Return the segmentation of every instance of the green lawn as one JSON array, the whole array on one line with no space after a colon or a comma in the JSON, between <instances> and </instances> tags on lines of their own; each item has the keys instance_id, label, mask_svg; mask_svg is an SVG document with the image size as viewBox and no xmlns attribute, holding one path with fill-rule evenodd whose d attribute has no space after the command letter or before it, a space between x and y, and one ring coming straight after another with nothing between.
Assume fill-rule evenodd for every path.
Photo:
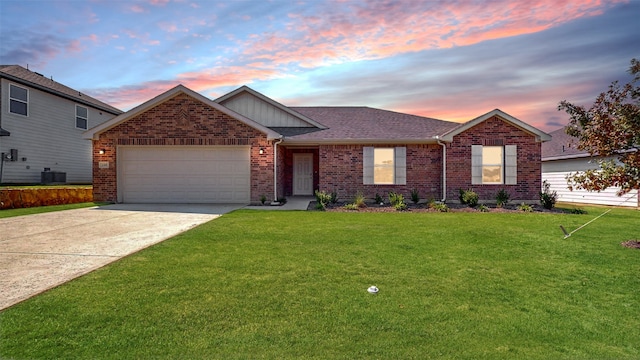
<instances>
[{"instance_id":1,"label":"green lawn","mask_svg":"<svg viewBox=\"0 0 640 360\"><path fill-rule=\"evenodd\" d=\"M0 210L0 218L5 218L17 216L36 214L50 212L74 209L104 205L107 203L97 202L88 202L86 203L80 203L61 205L57 205L34 207L28 208L8 209Z\"/></svg>"},{"instance_id":2,"label":"green lawn","mask_svg":"<svg viewBox=\"0 0 640 360\"><path fill-rule=\"evenodd\" d=\"M54 358L115 358L237 359L256 358L405 359L452 358L489 359L640 359L640 250L624 248L620 243L640 236L640 211L616 209L564 240L559 224L571 231L604 211L603 207L590 209L588 215L525 213L337 213L240 210L224 216L13 307L0 313L0 358L27 359ZM375 284L381 291L373 296L365 290Z\"/></svg>"}]
</instances>

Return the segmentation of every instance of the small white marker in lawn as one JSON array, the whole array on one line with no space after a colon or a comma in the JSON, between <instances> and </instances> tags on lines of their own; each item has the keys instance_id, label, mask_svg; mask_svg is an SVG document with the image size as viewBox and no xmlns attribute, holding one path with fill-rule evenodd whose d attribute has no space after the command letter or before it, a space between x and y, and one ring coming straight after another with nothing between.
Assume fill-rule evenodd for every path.
<instances>
[{"instance_id":1,"label":"small white marker in lawn","mask_svg":"<svg viewBox=\"0 0 640 360\"><path fill-rule=\"evenodd\" d=\"M377 294L379 290L376 286L371 286L366 290L370 293L373 294Z\"/></svg>"}]
</instances>

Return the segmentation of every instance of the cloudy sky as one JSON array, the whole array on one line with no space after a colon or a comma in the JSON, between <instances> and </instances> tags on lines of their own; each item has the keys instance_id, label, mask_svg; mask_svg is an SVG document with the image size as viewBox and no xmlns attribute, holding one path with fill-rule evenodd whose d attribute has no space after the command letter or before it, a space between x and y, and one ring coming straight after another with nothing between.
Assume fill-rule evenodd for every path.
<instances>
[{"instance_id":1,"label":"cloudy sky","mask_svg":"<svg viewBox=\"0 0 640 360\"><path fill-rule=\"evenodd\" d=\"M213 99L245 84L288 106L323 105L364 105L454 121L466 121L497 108L543 130L552 131L568 122L567 114L556 111L561 99L587 105L614 80L627 81L630 58L640 58L640 0L427 0L336 0L251 0L247 1L169 0L121 1L99 0L0 0L0 64L19 64L126 111L180 83Z\"/></svg>"}]
</instances>

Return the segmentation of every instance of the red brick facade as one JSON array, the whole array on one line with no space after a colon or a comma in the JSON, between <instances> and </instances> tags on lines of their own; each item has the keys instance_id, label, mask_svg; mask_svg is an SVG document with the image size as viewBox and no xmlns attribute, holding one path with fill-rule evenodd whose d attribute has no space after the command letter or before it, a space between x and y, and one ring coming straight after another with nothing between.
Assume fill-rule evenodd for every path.
<instances>
[{"instance_id":1,"label":"red brick facade","mask_svg":"<svg viewBox=\"0 0 640 360\"><path fill-rule=\"evenodd\" d=\"M497 117L493 117L455 136L452 143L447 144L447 200L458 200L459 189L471 189L477 193L481 200L495 200L496 195L501 189L505 189L510 195L512 201L538 200L541 187L541 143L536 141L534 135L524 131ZM517 145L517 185L472 185L471 176L471 145L485 145L494 143L506 145Z\"/></svg>"},{"instance_id":2,"label":"red brick facade","mask_svg":"<svg viewBox=\"0 0 640 360\"><path fill-rule=\"evenodd\" d=\"M318 189L330 192L335 191L340 199L350 200L360 191L366 198L373 199L377 193L385 199L390 191L403 194L409 200L412 189L418 189L421 199L434 199L439 200L441 196L442 160L442 151L439 145L414 144L385 146L377 145L323 145L319 147L319 178ZM363 148L366 146L389 147L406 146L406 185L363 185Z\"/></svg>"},{"instance_id":3,"label":"red brick facade","mask_svg":"<svg viewBox=\"0 0 640 360\"><path fill-rule=\"evenodd\" d=\"M204 104L185 94L180 94L100 134L99 139L93 141L93 171L94 201L117 202L117 146L182 146L247 145L251 146L250 155L251 178L250 182L251 194L251 202L257 203L263 194L270 198L273 193L273 147L264 134L224 113ZM100 162L109 162L109 168L100 168ZM263 156L259 154L260 147L267 150ZM105 150L105 154L100 154L100 150Z\"/></svg>"}]
</instances>

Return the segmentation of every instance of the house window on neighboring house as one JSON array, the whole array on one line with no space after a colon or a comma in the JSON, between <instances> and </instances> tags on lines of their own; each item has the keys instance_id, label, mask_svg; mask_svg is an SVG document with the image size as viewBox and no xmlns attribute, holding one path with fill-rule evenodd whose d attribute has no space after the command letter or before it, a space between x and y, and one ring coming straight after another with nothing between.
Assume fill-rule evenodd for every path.
<instances>
[{"instance_id":1,"label":"house window on neighboring house","mask_svg":"<svg viewBox=\"0 0 640 360\"><path fill-rule=\"evenodd\" d=\"M28 116L28 89L11 84L9 86L9 112L15 114L23 115L24 116Z\"/></svg>"},{"instance_id":2,"label":"house window on neighboring house","mask_svg":"<svg viewBox=\"0 0 640 360\"><path fill-rule=\"evenodd\" d=\"M85 130L88 129L88 109L85 107L81 107L83 106L76 105L76 128L83 129Z\"/></svg>"},{"instance_id":3,"label":"house window on neighboring house","mask_svg":"<svg viewBox=\"0 0 640 360\"><path fill-rule=\"evenodd\" d=\"M517 145L495 146L472 145L472 184L506 184L508 185L517 184Z\"/></svg>"},{"instance_id":4,"label":"house window on neighboring house","mask_svg":"<svg viewBox=\"0 0 640 360\"><path fill-rule=\"evenodd\" d=\"M377 147L363 147L363 183L366 185L371 184L406 185L406 147L385 148Z\"/></svg>"}]
</instances>

